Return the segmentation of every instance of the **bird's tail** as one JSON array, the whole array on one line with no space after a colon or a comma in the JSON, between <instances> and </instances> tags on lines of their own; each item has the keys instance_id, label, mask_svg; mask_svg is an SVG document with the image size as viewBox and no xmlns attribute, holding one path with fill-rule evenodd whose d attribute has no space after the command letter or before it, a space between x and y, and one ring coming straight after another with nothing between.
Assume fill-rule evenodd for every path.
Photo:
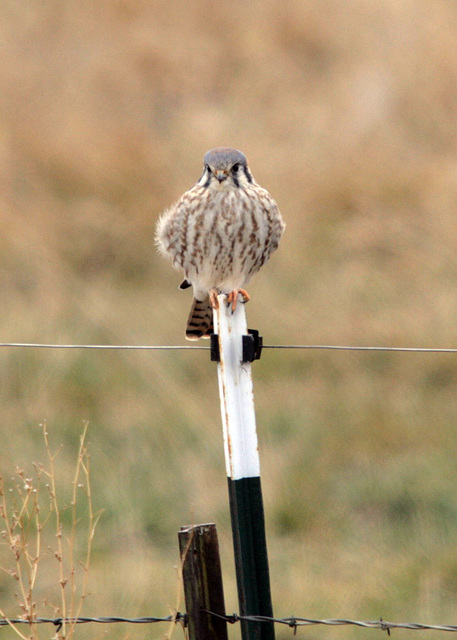
<instances>
[{"instance_id":1,"label":"bird's tail","mask_svg":"<svg viewBox=\"0 0 457 640\"><path fill-rule=\"evenodd\" d=\"M196 340L202 337L209 337L213 332L213 312L209 301L209 297L207 297L201 301L194 298L193 301L189 317L187 322L186 337L189 340Z\"/></svg>"}]
</instances>

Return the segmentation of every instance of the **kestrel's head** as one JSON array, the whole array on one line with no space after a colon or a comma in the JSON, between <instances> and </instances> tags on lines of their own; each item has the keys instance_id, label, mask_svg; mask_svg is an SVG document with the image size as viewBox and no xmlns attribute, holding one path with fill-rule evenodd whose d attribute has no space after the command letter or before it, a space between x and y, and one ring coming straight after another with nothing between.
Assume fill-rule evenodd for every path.
<instances>
[{"instance_id":1,"label":"kestrel's head","mask_svg":"<svg viewBox=\"0 0 457 640\"><path fill-rule=\"evenodd\" d=\"M200 185L206 188L213 186L226 188L231 187L239 188L245 186L249 183L252 183L253 179L248 167L246 156L240 151L226 147L218 147L207 152L204 157L204 169L203 174L199 182Z\"/></svg>"}]
</instances>

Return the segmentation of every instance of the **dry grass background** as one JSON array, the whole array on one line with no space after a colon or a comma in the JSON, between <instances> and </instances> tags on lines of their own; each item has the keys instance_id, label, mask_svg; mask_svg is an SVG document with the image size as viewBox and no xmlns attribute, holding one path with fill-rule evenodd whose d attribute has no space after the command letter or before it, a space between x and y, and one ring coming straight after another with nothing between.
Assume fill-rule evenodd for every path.
<instances>
[{"instance_id":1,"label":"dry grass background","mask_svg":"<svg viewBox=\"0 0 457 640\"><path fill-rule=\"evenodd\" d=\"M276 197L288 225L280 250L250 286L249 325L260 329L267 343L328 343L447 347L457 345L457 239L455 215L457 192L457 9L453 0L270 0L228 3L203 1L3 2L0 8L0 204L1 341L181 344L191 297L177 290L179 276L154 252L154 227L158 214L198 178L204 151L218 145L236 146L247 154L255 177ZM455 356L267 351L253 367L275 614L455 623L457 579L456 417L457 403L457 362ZM188 522L216 521L221 537L228 611L237 611L215 367L205 353L53 352L4 349L0 352L1 404L1 471L7 475L44 457L40 423L45 419L55 446L64 443L58 471L63 494L84 420L89 420L94 509L105 509L96 536L86 614L131 616L167 613L176 604L177 529ZM307 630L308 637L360 638L368 632L341 628ZM110 637L150 637L151 628L109 628ZM13 591L10 578L0 573L0 596L7 605ZM44 599L55 586L53 576L44 576L37 597ZM107 629L78 628L81 637L102 637ZM289 637L291 631L278 629L278 637Z\"/></svg>"}]
</instances>

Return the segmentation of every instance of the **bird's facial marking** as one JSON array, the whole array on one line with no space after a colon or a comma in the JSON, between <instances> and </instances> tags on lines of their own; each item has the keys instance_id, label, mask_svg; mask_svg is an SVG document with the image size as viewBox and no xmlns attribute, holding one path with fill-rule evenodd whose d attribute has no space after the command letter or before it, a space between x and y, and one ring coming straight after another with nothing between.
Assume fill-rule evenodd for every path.
<instances>
[{"instance_id":1,"label":"bird's facial marking","mask_svg":"<svg viewBox=\"0 0 457 640\"><path fill-rule=\"evenodd\" d=\"M249 184L250 182L250 185L253 181L253 178L246 164L243 167L243 171L246 178Z\"/></svg>"},{"instance_id":2,"label":"bird's facial marking","mask_svg":"<svg viewBox=\"0 0 457 640\"><path fill-rule=\"evenodd\" d=\"M209 185L211 181L212 177L212 172L211 167L207 164L205 164L203 174L199 182L203 187L207 188Z\"/></svg>"},{"instance_id":3,"label":"bird's facial marking","mask_svg":"<svg viewBox=\"0 0 457 640\"><path fill-rule=\"evenodd\" d=\"M231 168L232 180L235 186L238 188L240 187L239 177L241 166L246 167L246 163L241 164L240 162L237 162L233 164Z\"/></svg>"}]
</instances>

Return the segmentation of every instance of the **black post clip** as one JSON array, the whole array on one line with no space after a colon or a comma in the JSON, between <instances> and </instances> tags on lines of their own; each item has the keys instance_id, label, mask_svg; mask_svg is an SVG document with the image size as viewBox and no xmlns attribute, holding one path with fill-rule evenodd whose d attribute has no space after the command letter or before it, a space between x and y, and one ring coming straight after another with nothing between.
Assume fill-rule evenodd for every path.
<instances>
[{"instance_id":1,"label":"black post clip","mask_svg":"<svg viewBox=\"0 0 457 640\"><path fill-rule=\"evenodd\" d=\"M256 360L260 359L263 346L263 337L259 335L259 330L248 329L248 335L242 335L242 345L243 349L242 354L242 363L250 363ZM211 361L216 362L220 362L220 356L218 334L211 334L210 338L211 340Z\"/></svg>"},{"instance_id":2,"label":"black post clip","mask_svg":"<svg viewBox=\"0 0 457 640\"><path fill-rule=\"evenodd\" d=\"M219 342L218 338L219 338L218 334L212 333L210 336L211 362L220 362L220 355Z\"/></svg>"}]
</instances>

